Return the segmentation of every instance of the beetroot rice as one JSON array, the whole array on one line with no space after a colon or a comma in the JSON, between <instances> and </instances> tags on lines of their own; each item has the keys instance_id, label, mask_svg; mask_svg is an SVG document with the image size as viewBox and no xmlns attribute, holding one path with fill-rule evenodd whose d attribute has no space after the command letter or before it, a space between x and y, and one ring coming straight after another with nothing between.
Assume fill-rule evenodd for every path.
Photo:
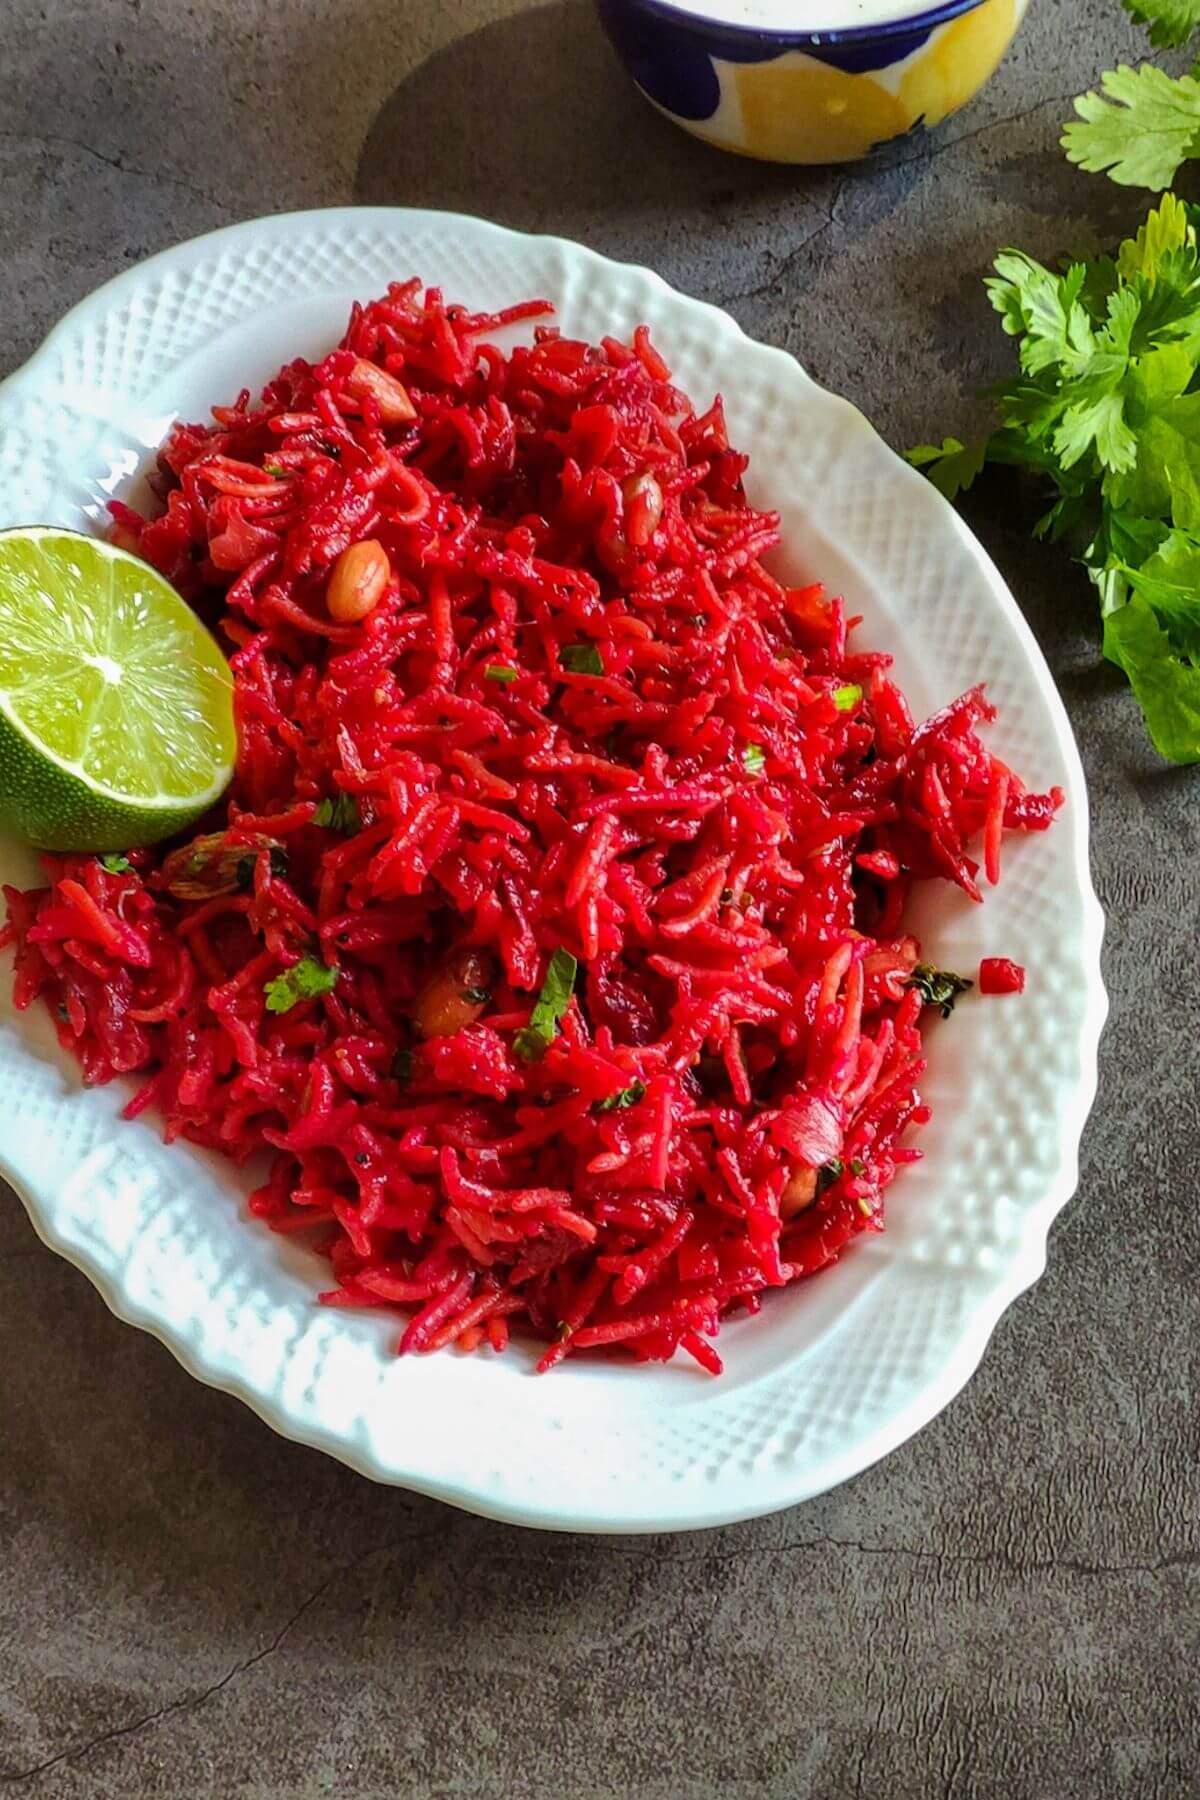
<instances>
[{"instance_id":1,"label":"beetroot rice","mask_svg":"<svg viewBox=\"0 0 1200 1800\"><path fill-rule=\"evenodd\" d=\"M342 345L317 366L295 360L264 391L173 432L159 458L160 517L114 506L118 536L171 579L219 634L235 669L240 754L233 788L187 850L131 850L127 868L84 855L46 856L47 888L7 894L18 1006L42 997L89 1084L139 1074L126 1116L157 1108L168 1135L271 1163L250 1210L277 1231L309 1230L333 1267L326 1305L405 1308L401 1350L504 1345L514 1326L545 1341L542 1370L576 1351L616 1344L639 1359L667 1360L680 1347L715 1374L718 1320L833 1263L856 1233L883 1228L884 1195L924 1121L921 1023L940 999L903 921L913 883L938 877L978 900L976 838L989 882L998 879L1002 831L1044 829L1063 796L1029 794L975 733L993 711L976 688L916 728L884 655L854 649L843 603L816 586L785 587L763 568L779 520L748 505L719 402L696 413L642 329L592 348L538 325L533 345L502 354L487 334L551 310L541 302L474 316L412 280L353 313ZM331 618L330 569L345 548L368 539L386 552L387 586L360 623ZM995 960L985 985L1011 992L1022 972Z\"/></svg>"}]
</instances>

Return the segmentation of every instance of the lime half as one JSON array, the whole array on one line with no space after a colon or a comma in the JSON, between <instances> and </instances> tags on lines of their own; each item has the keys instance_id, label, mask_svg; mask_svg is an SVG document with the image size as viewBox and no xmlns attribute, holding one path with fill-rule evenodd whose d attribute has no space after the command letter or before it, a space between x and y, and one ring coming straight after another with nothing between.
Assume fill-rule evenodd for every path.
<instances>
[{"instance_id":1,"label":"lime half","mask_svg":"<svg viewBox=\"0 0 1200 1800\"><path fill-rule=\"evenodd\" d=\"M236 751L231 672L216 643L175 590L147 564L101 540L49 526L0 531L0 823L35 847L104 852L160 841L189 825L217 800L231 779Z\"/></svg>"}]
</instances>

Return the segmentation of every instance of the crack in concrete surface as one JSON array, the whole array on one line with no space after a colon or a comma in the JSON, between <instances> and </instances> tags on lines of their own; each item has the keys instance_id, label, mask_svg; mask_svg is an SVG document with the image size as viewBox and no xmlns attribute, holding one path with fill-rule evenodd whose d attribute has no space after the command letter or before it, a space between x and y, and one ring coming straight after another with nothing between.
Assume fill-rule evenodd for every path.
<instances>
[{"instance_id":1,"label":"crack in concrete surface","mask_svg":"<svg viewBox=\"0 0 1200 1800\"><path fill-rule=\"evenodd\" d=\"M840 210L849 178L843 177L822 222L785 253L765 279L749 287L734 289L716 296L713 303L723 307L758 298L779 286L806 250L840 220ZM971 131L882 165L879 173L886 175L896 170L933 162L952 151L1006 126L1018 124L1050 106L1067 104L1074 94L1045 97L1017 113L993 120Z\"/></svg>"},{"instance_id":2,"label":"crack in concrete surface","mask_svg":"<svg viewBox=\"0 0 1200 1800\"><path fill-rule=\"evenodd\" d=\"M62 1750L23 1770L0 1774L0 1783L13 1785L30 1780L66 1762L75 1762L107 1743L133 1734L173 1713L198 1707L226 1688L239 1676L267 1659L279 1649L290 1631L344 1571L340 1569L332 1572L295 1610L266 1647L237 1663L219 1680L197 1693L183 1695L124 1725L109 1728L76 1747Z\"/></svg>"},{"instance_id":3,"label":"crack in concrete surface","mask_svg":"<svg viewBox=\"0 0 1200 1800\"><path fill-rule=\"evenodd\" d=\"M1200 1566L1200 1549L1180 1551L1151 1562L1111 1563L1052 1557L1024 1561L996 1554L951 1552L904 1545L874 1544L822 1535L773 1545L712 1552L699 1550L657 1560L675 1563L700 1563L714 1556L721 1561L747 1561L760 1557L833 1550L871 1557L904 1558L936 1564L939 1570L952 1566L1003 1567L1015 1575L1059 1572L1105 1578L1162 1573L1168 1570ZM220 1679L197 1692L184 1694L125 1724L108 1728L77 1746L63 1749L21 1770L0 1773L0 1784L16 1787L65 1763L77 1763L104 1745L135 1734L173 1714L198 1708L278 1651L294 1627L339 1579L362 1567L362 1562L334 1570L301 1602L264 1648L234 1664ZM412 1534L364 1559L368 1562L387 1561L409 1545L444 1533L438 1526ZM650 1537L636 1547L608 1544L603 1549L627 1557L656 1556L655 1541ZM866 1752L857 1765L855 1795L862 1794Z\"/></svg>"},{"instance_id":4,"label":"crack in concrete surface","mask_svg":"<svg viewBox=\"0 0 1200 1800\"><path fill-rule=\"evenodd\" d=\"M919 163L934 161L948 152L1006 126L1021 123L1050 106L1065 105L1076 97L1076 90L1067 93L1044 97L1016 113L992 120L968 132L963 133L946 141L918 151L913 156L898 158L888 166L893 169L906 167Z\"/></svg>"},{"instance_id":5,"label":"crack in concrete surface","mask_svg":"<svg viewBox=\"0 0 1200 1800\"><path fill-rule=\"evenodd\" d=\"M186 178L165 170L154 170L124 162L120 158L106 154L84 141L57 134L3 130L0 134L0 142L11 143L21 149L40 145L51 151L73 151L122 174L145 180L157 185L174 187L188 193L225 214L230 210L227 204Z\"/></svg>"}]
</instances>

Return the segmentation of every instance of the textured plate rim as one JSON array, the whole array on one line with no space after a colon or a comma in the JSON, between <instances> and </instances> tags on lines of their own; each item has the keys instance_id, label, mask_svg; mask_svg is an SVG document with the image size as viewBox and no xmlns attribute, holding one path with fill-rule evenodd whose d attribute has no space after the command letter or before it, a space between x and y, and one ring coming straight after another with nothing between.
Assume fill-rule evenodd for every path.
<instances>
[{"instance_id":1,"label":"textured plate rim","mask_svg":"<svg viewBox=\"0 0 1200 1800\"><path fill-rule=\"evenodd\" d=\"M974 1304L940 1367L877 1427L819 1464L801 1464L786 1479L766 1481L760 1496L742 1479L738 1498L708 1489L675 1514L665 1507L631 1512L573 1510L568 1516L536 1502L492 1498L486 1487L460 1481L440 1481L423 1470L386 1462L261 1387L230 1358L214 1355L163 1311L139 1303L55 1217L54 1195L38 1191L0 1140L0 1172L18 1194L41 1241L84 1273L115 1316L154 1335L198 1381L237 1397L281 1436L326 1452L372 1480L398 1486L504 1522L547 1529L598 1533L659 1532L709 1528L769 1513L813 1497L864 1470L912 1436L949 1404L975 1372L1001 1315L1044 1272L1049 1228L1078 1186L1080 1137L1096 1094L1098 1045L1109 1005L1099 966L1105 920L1089 874L1087 785L1064 706L1030 628L994 563L951 506L937 496L944 526L968 552L1000 613L1021 641L1072 781L1072 807L1057 828L1069 832L1080 906L1078 945L1085 992L1076 1045L1078 1076L1057 1107L1057 1169L1040 1202L1026 1209L1021 1244ZM500 244L554 251L569 265L609 270L644 284L675 306L711 319L721 334L760 359L773 359L791 384L800 381L840 407L893 461L897 478L920 481L851 404L813 382L793 355L750 338L732 316L707 302L682 294L649 268L619 261L552 234L525 234L473 216L411 208L338 207L278 214L227 226L165 249L113 277L71 307L29 359L0 383L0 404L30 391L73 332L164 271L272 234L402 227L467 231Z\"/></svg>"}]
</instances>

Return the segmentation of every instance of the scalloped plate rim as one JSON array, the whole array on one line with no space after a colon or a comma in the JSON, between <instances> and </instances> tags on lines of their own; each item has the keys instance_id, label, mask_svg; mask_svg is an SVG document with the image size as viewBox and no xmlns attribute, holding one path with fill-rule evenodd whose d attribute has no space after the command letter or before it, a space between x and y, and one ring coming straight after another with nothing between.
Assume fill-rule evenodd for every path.
<instances>
[{"instance_id":1,"label":"scalloped plate rim","mask_svg":"<svg viewBox=\"0 0 1200 1800\"><path fill-rule=\"evenodd\" d=\"M1045 1269L1049 1226L1077 1189L1081 1135L1096 1094L1098 1044L1109 1006L1099 966L1104 920L1089 873L1086 788L1080 759L1060 697L1029 626L995 565L953 508L938 496L943 524L969 552L999 608L1024 645L1073 782L1071 814L1055 828L1070 832L1079 894L1078 944L1086 997L1078 1035L1079 1075L1060 1104L1057 1176L1039 1202L1025 1210L1020 1246L980 1294L942 1364L867 1436L854 1439L841 1453L767 1481L762 1495L742 1476L732 1483L738 1495L692 1493L679 1512L575 1508L569 1515L507 1494L498 1498L469 1483L439 1480L426 1469L388 1463L269 1391L227 1359L209 1354L175 1320L133 1298L56 1216L53 1197L38 1192L0 1140L0 1170L17 1193L41 1241L86 1274L114 1315L156 1337L193 1377L238 1399L280 1435L333 1456L369 1479L399 1486L490 1518L537 1528L597 1533L674 1531L708 1528L766 1514L816 1496L870 1466L917 1432L948 1404L975 1373L999 1318ZM771 359L854 420L854 429L882 443L871 424L853 404L817 384L789 352L754 340L721 308L682 293L645 266L613 259L556 234L519 232L470 215L410 208L340 207L282 213L226 226L163 250L121 272L73 305L29 358L0 383L0 403L38 392L38 379L57 351L94 318L157 275L263 235L371 229L371 225L479 232L499 244L553 249L570 263L617 270L648 284L674 306L709 315L755 357ZM927 485L885 445L895 479ZM65 390L50 384L48 395L61 399Z\"/></svg>"}]
</instances>

